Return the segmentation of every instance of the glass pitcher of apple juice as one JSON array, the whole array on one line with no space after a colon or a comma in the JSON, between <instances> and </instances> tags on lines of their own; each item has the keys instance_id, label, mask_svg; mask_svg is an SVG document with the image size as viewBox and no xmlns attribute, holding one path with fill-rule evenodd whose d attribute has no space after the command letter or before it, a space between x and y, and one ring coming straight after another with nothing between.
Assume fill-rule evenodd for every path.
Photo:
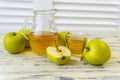
<instances>
[{"instance_id":1,"label":"glass pitcher of apple juice","mask_svg":"<svg viewBox=\"0 0 120 80\"><path fill-rule=\"evenodd\" d=\"M47 53L46 52L46 48L50 46L56 46L58 43L58 31L55 26L54 21L54 17L56 10L54 9L50 10L46 10L38 11L34 11L34 15L31 19L31 17L26 19L25 20L24 24L23 29L24 34L25 34L25 30L28 28L28 24L31 22L32 22L32 26L31 27L29 26L31 32L29 37L24 36L26 35L23 36L27 37L25 38L29 40L30 46L33 52L39 54L39 55Z\"/></svg>"}]
</instances>

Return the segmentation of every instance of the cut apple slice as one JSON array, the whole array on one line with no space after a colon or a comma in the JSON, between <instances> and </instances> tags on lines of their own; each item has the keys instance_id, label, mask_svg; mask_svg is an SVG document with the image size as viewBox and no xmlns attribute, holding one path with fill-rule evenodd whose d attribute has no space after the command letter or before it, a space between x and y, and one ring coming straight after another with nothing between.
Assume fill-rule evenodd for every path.
<instances>
[{"instance_id":1,"label":"cut apple slice","mask_svg":"<svg viewBox=\"0 0 120 80\"><path fill-rule=\"evenodd\" d=\"M61 46L59 46L58 49L62 51L58 51L56 47L48 47L47 50L47 55L50 60L56 64L66 64L69 60L71 56L71 52L70 51L67 47Z\"/></svg>"}]
</instances>

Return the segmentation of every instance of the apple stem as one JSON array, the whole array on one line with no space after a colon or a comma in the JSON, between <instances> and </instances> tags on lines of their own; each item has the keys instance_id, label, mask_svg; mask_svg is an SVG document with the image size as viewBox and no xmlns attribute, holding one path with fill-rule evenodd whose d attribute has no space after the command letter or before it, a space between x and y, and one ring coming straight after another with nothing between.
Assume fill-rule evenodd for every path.
<instances>
[{"instance_id":1,"label":"apple stem","mask_svg":"<svg viewBox=\"0 0 120 80\"><path fill-rule=\"evenodd\" d=\"M55 40L55 45L58 52L62 52L58 47L58 45Z\"/></svg>"},{"instance_id":2,"label":"apple stem","mask_svg":"<svg viewBox=\"0 0 120 80\"><path fill-rule=\"evenodd\" d=\"M88 47L84 48L88 51L91 49Z\"/></svg>"},{"instance_id":3,"label":"apple stem","mask_svg":"<svg viewBox=\"0 0 120 80\"><path fill-rule=\"evenodd\" d=\"M13 36L16 36L16 33L14 33Z\"/></svg>"},{"instance_id":4,"label":"apple stem","mask_svg":"<svg viewBox=\"0 0 120 80\"><path fill-rule=\"evenodd\" d=\"M58 52L62 52L58 47L57 45L56 48Z\"/></svg>"}]
</instances>

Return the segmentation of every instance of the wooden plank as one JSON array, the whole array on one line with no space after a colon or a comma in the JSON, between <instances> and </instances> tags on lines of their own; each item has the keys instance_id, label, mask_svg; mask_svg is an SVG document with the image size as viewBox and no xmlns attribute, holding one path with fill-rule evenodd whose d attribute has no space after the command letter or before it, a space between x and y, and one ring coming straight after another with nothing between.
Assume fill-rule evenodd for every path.
<instances>
[{"instance_id":1,"label":"wooden plank","mask_svg":"<svg viewBox=\"0 0 120 80\"><path fill-rule=\"evenodd\" d=\"M110 60L106 63L104 65L98 66L94 66L89 64L85 61L80 61L80 58L76 57L71 57L71 59L69 63L65 65L57 65L53 63L48 59L46 55L38 56L34 54L31 50L32 49L25 49L25 51L23 53L14 55L10 54L4 50L3 46L1 45L0 44L0 50L1 50L0 55L0 80L120 80L120 47L120 38L118 35L117 37L115 36L109 37L103 36L99 39L102 39L106 41L110 47L111 49L112 54ZM1 39L3 39L3 36L0 36L0 43L1 44L3 43Z\"/></svg>"}]
</instances>

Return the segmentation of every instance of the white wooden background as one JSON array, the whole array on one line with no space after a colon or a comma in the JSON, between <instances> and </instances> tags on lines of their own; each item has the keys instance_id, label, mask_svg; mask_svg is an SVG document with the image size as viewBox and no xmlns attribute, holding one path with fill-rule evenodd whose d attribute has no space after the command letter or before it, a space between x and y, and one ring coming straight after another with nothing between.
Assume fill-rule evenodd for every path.
<instances>
[{"instance_id":1,"label":"white wooden background","mask_svg":"<svg viewBox=\"0 0 120 80\"><path fill-rule=\"evenodd\" d=\"M0 0L0 33L4 33L5 31L5 33L9 31L19 31L17 30L21 28L24 21L24 18L28 16L32 16L33 15L32 10L33 5L32 0Z\"/></svg>"},{"instance_id":2,"label":"white wooden background","mask_svg":"<svg viewBox=\"0 0 120 80\"><path fill-rule=\"evenodd\" d=\"M119 19L120 17L120 10L119 3L120 5L120 0L53 0L53 2L54 6L52 6L58 10L55 16L57 18L55 19L56 27L60 30L116 30L120 29L119 25L120 21ZM0 33L5 33L11 31L17 31L21 28L25 18L28 16L33 16L32 10L33 6L33 1L31 0L0 0Z\"/></svg>"}]
</instances>

